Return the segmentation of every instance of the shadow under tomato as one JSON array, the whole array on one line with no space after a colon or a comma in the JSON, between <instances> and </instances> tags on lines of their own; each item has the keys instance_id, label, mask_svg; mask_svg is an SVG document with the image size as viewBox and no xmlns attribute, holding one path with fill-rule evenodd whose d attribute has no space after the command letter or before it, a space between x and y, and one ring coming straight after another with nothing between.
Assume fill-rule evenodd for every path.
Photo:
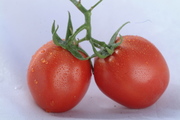
<instances>
[{"instance_id":1,"label":"shadow under tomato","mask_svg":"<svg viewBox=\"0 0 180 120\"><path fill-rule=\"evenodd\" d=\"M77 106L71 110L63 113L50 113L50 114L55 117L66 118L70 118L88 119L109 119L126 118L139 118L140 112L142 110L134 109L130 109L120 105L120 104L114 102L110 100L104 99L104 101L102 96L102 98L98 97L92 98L91 96L92 102L90 103L86 103L88 102L83 101L82 106L81 103ZM96 103L96 104L94 103L95 101ZM99 102L100 101L102 102Z\"/></svg>"},{"instance_id":2,"label":"shadow under tomato","mask_svg":"<svg viewBox=\"0 0 180 120\"><path fill-rule=\"evenodd\" d=\"M179 86L174 84L170 84L170 85L166 91L160 99L153 105L147 108L141 109L130 109L123 106L115 102L110 99L100 95L101 96L95 95L96 96L87 95L76 107L69 111L62 113L49 113L54 117L65 118L74 119L72 118L81 119L117 119L121 118L132 119L136 118L141 119L150 118L154 119L155 118L166 118L180 116L180 103L179 105L180 97L177 91L180 91L180 87Z\"/></svg>"}]
</instances>

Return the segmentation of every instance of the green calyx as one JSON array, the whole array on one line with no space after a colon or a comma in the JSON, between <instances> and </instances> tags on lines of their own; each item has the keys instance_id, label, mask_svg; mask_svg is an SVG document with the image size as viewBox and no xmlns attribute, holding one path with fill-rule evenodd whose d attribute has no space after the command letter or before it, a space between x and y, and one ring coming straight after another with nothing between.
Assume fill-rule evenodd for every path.
<instances>
[{"instance_id":1,"label":"green calyx","mask_svg":"<svg viewBox=\"0 0 180 120\"><path fill-rule=\"evenodd\" d=\"M120 36L121 37L121 41L117 43L116 44L116 39L120 30L129 22L127 22L120 27L113 35L111 38L109 43L107 45L105 42L94 39L91 34L91 11L103 0L100 0L93 6L88 10L82 6L81 1L74 0L70 0L84 15L85 19L85 23L78 28L74 31L73 32L73 27L71 19L71 16L69 12L68 13L69 16L67 28L65 40L61 39L57 33L59 26L56 27L55 24L55 20L53 23L51 33L52 31L52 38L55 45L60 46L65 49L69 51L75 57L81 60L86 60L90 59L94 57L105 58L114 53L114 49L120 45L122 41L123 38ZM83 42L84 41L89 41L91 45L94 52L94 54L90 56L88 56L86 52L81 48L79 47L79 43ZM76 37L82 30L86 30L86 36L81 39L77 39ZM87 55L88 57L85 58L81 53L83 53ZM96 50L99 49L99 51Z\"/></svg>"},{"instance_id":2,"label":"green calyx","mask_svg":"<svg viewBox=\"0 0 180 120\"><path fill-rule=\"evenodd\" d=\"M116 43L116 40L119 32L125 25L129 23L130 22L127 22L125 23L115 32L111 38L109 43L107 45L106 43L91 39L90 38L90 42L92 46L93 50L95 54L94 54L90 57L96 57L96 56L100 58L105 58L113 54L114 53L114 49L119 46L122 42L123 40L123 38L120 34L120 39L121 41ZM100 51L98 51L97 52L96 47L100 49Z\"/></svg>"},{"instance_id":3,"label":"green calyx","mask_svg":"<svg viewBox=\"0 0 180 120\"><path fill-rule=\"evenodd\" d=\"M89 57L85 58L83 56L80 52L81 52L87 55L88 56L86 52L75 43L77 41L73 38L72 40L71 36L73 35L73 29L71 19L70 12L69 14L69 18L68 25L67 29L66 36L65 40L61 39L57 33L57 31L59 28L59 27L58 25L56 29L55 24L55 20L53 23L51 33L52 31L52 38L55 45L60 46L65 49L69 51L73 55L77 58L81 60L85 60L89 59Z\"/></svg>"}]
</instances>

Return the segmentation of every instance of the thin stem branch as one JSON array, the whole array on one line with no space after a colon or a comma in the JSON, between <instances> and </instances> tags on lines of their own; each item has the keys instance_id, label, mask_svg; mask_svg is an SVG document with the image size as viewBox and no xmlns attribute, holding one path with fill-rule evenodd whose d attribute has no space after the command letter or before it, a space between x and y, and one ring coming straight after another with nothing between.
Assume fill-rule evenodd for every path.
<instances>
[{"instance_id":1,"label":"thin stem branch","mask_svg":"<svg viewBox=\"0 0 180 120\"><path fill-rule=\"evenodd\" d=\"M80 39L75 43L78 44L82 42L87 40L87 38L85 37L81 39Z\"/></svg>"},{"instance_id":2,"label":"thin stem branch","mask_svg":"<svg viewBox=\"0 0 180 120\"><path fill-rule=\"evenodd\" d=\"M83 6L82 5L80 1L79 2L76 0L69 0L80 10L83 14L88 10Z\"/></svg>"},{"instance_id":3,"label":"thin stem branch","mask_svg":"<svg viewBox=\"0 0 180 120\"><path fill-rule=\"evenodd\" d=\"M82 25L77 29L76 30L72 36L71 35L70 39L74 40L79 33L85 29L86 29L86 25L84 24Z\"/></svg>"},{"instance_id":4,"label":"thin stem branch","mask_svg":"<svg viewBox=\"0 0 180 120\"><path fill-rule=\"evenodd\" d=\"M97 5L103 1L104 0L99 0L96 4L89 9L89 11L92 11Z\"/></svg>"},{"instance_id":5,"label":"thin stem branch","mask_svg":"<svg viewBox=\"0 0 180 120\"><path fill-rule=\"evenodd\" d=\"M91 37L91 10L87 10L87 9L83 7L80 1L79 2L76 0L70 0L84 15L85 19L85 23L78 28L74 33L71 38L74 39L76 39L74 38L78 35L77 34L86 29L86 35L83 39L79 40L78 41L77 43L76 41L77 44L81 42L85 41L85 38L87 40L91 39L92 35ZM92 7L93 9L96 5L97 7L97 3ZM99 1L98 4L100 3Z\"/></svg>"}]
</instances>

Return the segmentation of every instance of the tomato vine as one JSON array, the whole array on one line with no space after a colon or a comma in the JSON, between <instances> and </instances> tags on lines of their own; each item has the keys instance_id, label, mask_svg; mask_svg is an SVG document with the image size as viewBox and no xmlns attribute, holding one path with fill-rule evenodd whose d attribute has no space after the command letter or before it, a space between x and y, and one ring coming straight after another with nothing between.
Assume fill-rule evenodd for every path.
<instances>
[{"instance_id":1,"label":"tomato vine","mask_svg":"<svg viewBox=\"0 0 180 120\"><path fill-rule=\"evenodd\" d=\"M94 57L105 58L113 53L115 48L121 44L121 42L115 43L115 41L119 32L125 25L129 23L130 22L127 22L120 27L113 35L111 38L109 43L107 45L105 42L97 40L98 39L93 38L91 33L92 29L91 24L91 13L94 8L100 3L104 0L99 0L96 4L89 9L87 9L81 4L81 0L77 1L78 0L70 0L83 14L85 18L85 23L83 24L78 28L74 31L73 32L73 27L70 13L68 13L69 17L68 22L66 36L65 40L61 39L57 33L57 31L59 28L59 26L55 27L55 20L52 26L52 32L53 40L56 45L60 46L69 51L73 55L77 58L81 60L86 60ZM87 54L83 49L79 47L79 43L83 42L84 41L89 41L91 45L94 52L94 54L85 58L81 55L79 51L80 51L86 54L87 56ZM79 33L84 30L86 30L86 35L82 39L78 39L76 38ZM121 41L124 39L120 36L121 37ZM99 50L99 51L97 50L98 48Z\"/></svg>"}]
</instances>

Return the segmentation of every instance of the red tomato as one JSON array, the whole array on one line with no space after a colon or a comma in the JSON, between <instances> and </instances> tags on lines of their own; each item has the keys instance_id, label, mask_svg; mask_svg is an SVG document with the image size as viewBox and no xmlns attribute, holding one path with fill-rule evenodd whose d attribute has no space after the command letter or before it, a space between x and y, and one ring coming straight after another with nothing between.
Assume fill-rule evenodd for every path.
<instances>
[{"instance_id":1,"label":"red tomato","mask_svg":"<svg viewBox=\"0 0 180 120\"><path fill-rule=\"evenodd\" d=\"M94 74L95 80L98 86L102 92L115 101L127 107L132 108L144 108L149 106L156 102L160 97L166 89L169 82L169 72L168 67L162 55L154 45L145 39L141 37L135 36L124 36L122 44L116 48L114 53L108 57L104 59L96 58L94 65ZM119 37L118 40L119 42Z\"/></svg>"},{"instance_id":2,"label":"red tomato","mask_svg":"<svg viewBox=\"0 0 180 120\"><path fill-rule=\"evenodd\" d=\"M43 109L48 112L63 112L69 110L79 103L78 102L82 99L82 98L85 94L88 88L90 82L91 74L91 65L89 60L79 60L73 56L72 56L70 52L66 50L61 47L57 46L51 41L50 41L39 49L32 58L32 59L29 66L27 75L28 83L31 93L36 103Z\"/></svg>"}]
</instances>

